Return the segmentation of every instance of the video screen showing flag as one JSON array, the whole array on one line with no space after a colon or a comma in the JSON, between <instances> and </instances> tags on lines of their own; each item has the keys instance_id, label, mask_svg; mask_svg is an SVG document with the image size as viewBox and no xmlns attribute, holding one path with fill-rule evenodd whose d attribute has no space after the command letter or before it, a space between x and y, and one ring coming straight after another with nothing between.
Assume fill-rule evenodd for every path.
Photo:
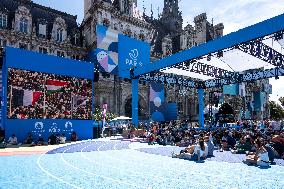
<instances>
[{"instance_id":1,"label":"video screen showing flag","mask_svg":"<svg viewBox=\"0 0 284 189\"><path fill-rule=\"evenodd\" d=\"M92 111L92 84L91 80L56 75L9 68L8 71L8 88L7 92L8 98L7 113L8 118L13 119L69 119L90 120Z\"/></svg>"}]
</instances>

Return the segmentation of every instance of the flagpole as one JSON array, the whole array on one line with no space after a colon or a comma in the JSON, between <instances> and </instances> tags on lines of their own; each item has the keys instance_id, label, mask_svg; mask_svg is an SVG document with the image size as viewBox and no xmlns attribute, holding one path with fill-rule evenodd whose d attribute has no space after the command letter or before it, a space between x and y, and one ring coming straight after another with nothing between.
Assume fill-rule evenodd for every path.
<instances>
[{"instance_id":1,"label":"flagpole","mask_svg":"<svg viewBox=\"0 0 284 189\"><path fill-rule=\"evenodd\" d=\"M9 112L9 116L11 119L12 109L12 90L13 86L11 84L10 93L10 98L9 102L10 100L9 104L10 102Z\"/></svg>"},{"instance_id":2,"label":"flagpole","mask_svg":"<svg viewBox=\"0 0 284 189\"><path fill-rule=\"evenodd\" d=\"M71 119L73 119L73 105L74 107L73 102L74 104L73 100L73 96L71 91Z\"/></svg>"},{"instance_id":3,"label":"flagpole","mask_svg":"<svg viewBox=\"0 0 284 189\"><path fill-rule=\"evenodd\" d=\"M44 105L43 110L44 111L43 116L45 120L46 116L46 75L44 78L44 82L43 86L44 90L44 103L43 101Z\"/></svg>"}]
</instances>

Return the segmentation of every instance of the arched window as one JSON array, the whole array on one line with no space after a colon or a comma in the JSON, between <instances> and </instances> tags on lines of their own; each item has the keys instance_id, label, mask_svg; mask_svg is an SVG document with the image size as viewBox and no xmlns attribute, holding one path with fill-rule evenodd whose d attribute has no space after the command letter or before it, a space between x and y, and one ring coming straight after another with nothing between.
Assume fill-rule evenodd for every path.
<instances>
[{"instance_id":1,"label":"arched window","mask_svg":"<svg viewBox=\"0 0 284 189\"><path fill-rule=\"evenodd\" d=\"M57 28L57 37L56 38L58 42L62 42L63 40L63 29L59 28L58 30Z\"/></svg>"},{"instance_id":2,"label":"arched window","mask_svg":"<svg viewBox=\"0 0 284 189\"><path fill-rule=\"evenodd\" d=\"M6 28L7 26L7 15L5 14L0 13L0 28Z\"/></svg>"},{"instance_id":3,"label":"arched window","mask_svg":"<svg viewBox=\"0 0 284 189\"><path fill-rule=\"evenodd\" d=\"M28 33L28 20L24 18L23 17L20 21L20 32L24 33Z\"/></svg>"}]
</instances>

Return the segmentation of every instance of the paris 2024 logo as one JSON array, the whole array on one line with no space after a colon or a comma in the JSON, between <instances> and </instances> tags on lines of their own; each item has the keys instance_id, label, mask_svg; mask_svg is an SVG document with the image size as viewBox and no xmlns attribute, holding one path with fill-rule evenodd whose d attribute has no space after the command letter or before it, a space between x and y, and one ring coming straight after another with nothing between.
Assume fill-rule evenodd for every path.
<instances>
[{"instance_id":1,"label":"paris 2024 logo","mask_svg":"<svg viewBox=\"0 0 284 189\"><path fill-rule=\"evenodd\" d=\"M137 49L133 49L129 54L129 57L131 58L127 59L126 60L126 64L132 66L136 67L136 66L140 65L138 66L143 66L143 63L142 62L138 60L139 55L139 51Z\"/></svg>"}]
</instances>

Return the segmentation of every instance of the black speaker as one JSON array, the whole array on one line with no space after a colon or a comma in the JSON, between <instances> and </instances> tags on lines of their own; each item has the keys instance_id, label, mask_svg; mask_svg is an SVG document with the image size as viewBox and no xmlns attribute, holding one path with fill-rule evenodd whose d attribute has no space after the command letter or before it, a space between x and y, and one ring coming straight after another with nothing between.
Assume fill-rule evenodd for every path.
<instances>
[{"instance_id":1,"label":"black speaker","mask_svg":"<svg viewBox=\"0 0 284 189\"><path fill-rule=\"evenodd\" d=\"M98 82L99 80L99 72L95 71L97 72L94 72L94 82Z\"/></svg>"},{"instance_id":2,"label":"black speaker","mask_svg":"<svg viewBox=\"0 0 284 189\"><path fill-rule=\"evenodd\" d=\"M93 127L93 139L101 138L100 137L100 131L99 127Z\"/></svg>"}]
</instances>

